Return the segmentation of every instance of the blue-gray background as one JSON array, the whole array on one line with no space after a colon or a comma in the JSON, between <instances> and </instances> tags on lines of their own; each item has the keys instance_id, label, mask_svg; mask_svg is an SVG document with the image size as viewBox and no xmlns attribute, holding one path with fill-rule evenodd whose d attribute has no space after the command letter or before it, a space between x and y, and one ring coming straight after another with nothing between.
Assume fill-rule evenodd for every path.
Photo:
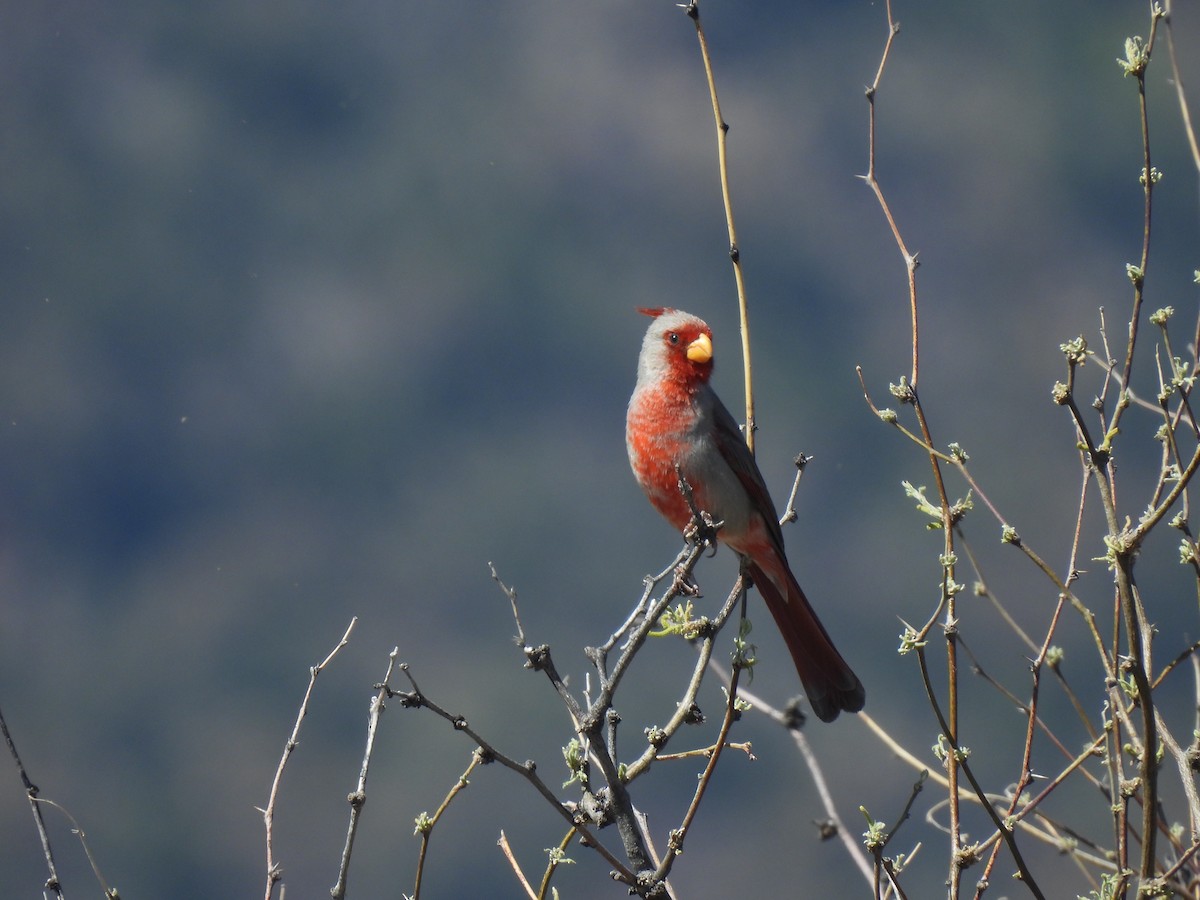
<instances>
[{"instance_id":1,"label":"blue-gray background","mask_svg":"<svg viewBox=\"0 0 1200 900\"><path fill-rule=\"evenodd\" d=\"M345 3L34 3L9 8L0 29L0 610L0 702L35 782L77 817L106 876L128 898L262 895L262 805L309 673L357 615L353 640L321 680L279 804L276 843L291 897L322 897L333 881L362 750L368 699L395 645L427 692L557 784L570 725L544 680L521 669L508 606L487 575L488 560L520 591L525 627L580 685L588 669L579 648L608 634L679 541L648 508L627 471L621 429L646 305L677 305L707 317L717 334L718 389L740 410L740 362L711 114L692 25L672 3L351 2ZM938 440L963 442L991 498L1055 566L1065 565L1079 476L1071 426L1048 392L1064 372L1058 343L1084 331L1096 340L1100 306L1119 346L1141 234L1136 88L1113 61L1149 18L1138 3L899 4L903 27L879 97L880 175L921 268L924 396ZM788 541L801 580L868 685L869 711L931 765L935 728L911 661L895 655L901 620L924 622L937 596L939 534L926 534L899 481L930 482L921 453L870 416L853 369L860 364L879 402L909 365L907 293L901 259L861 175L866 167L867 85L887 33L880 3L751 4L713 0L703 7L730 135L733 188L752 309L762 469L782 500L797 451L814 454ZM816 795L786 735L754 716L738 727L759 761L730 756L701 812L673 880L683 896L865 896L837 845L815 842ZM470 744L428 714L392 708L384 715L351 882L352 895L393 896L412 889L415 814L434 809L469 760ZM494 843L503 828L531 874L562 827L521 780L496 767L477 773L433 838L426 897L521 896ZM1152 128L1163 181L1148 304L1180 309L1179 354L1195 317L1197 191L1162 53L1151 70ZM915 777L851 718L809 731L850 829L860 831L859 804L892 821ZM970 521L994 586L1035 639L1043 635L1055 594L999 536L982 507ZM974 680L963 735L995 791L1017 777L1022 719ZM13 768L0 768L0 884L7 895L34 896L46 874ZM652 647L625 692L625 748L670 713L691 657L675 645ZM1026 654L983 603L966 598L963 632L990 671L1024 693ZM1196 633L1194 602L1168 536L1158 555L1168 574L1154 609L1165 660ZM681 817L698 766L660 765L636 795L661 837ZM756 691L781 704L797 689L781 644L758 607ZM1150 415L1129 416L1126 512L1139 513L1157 458ZM941 892L945 839L914 820L900 845L926 841L911 881L925 897ZM1060 635L1091 714L1103 703L1087 640L1073 617ZM91 890L85 860L60 816L47 811L70 895ZM568 896L620 897L583 849L561 883ZM1063 820L1106 841L1105 802L1083 789ZM1200 85L1200 29L1190 8L1177 21L1187 80ZM1071 868L1046 850L1039 870L1052 894L1084 889ZM700 569L708 603L724 596L732 570L726 552ZM1095 540L1080 554L1101 607L1107 590ZM1072 748L1083 739L1057 693L1046 698ZM1052 774L1063 759L1040 745L1034 768ZM1182 677L1177 698L1184 728L1191 699ZM711 685L701 704L715 718L722 700ZM712 730L680 737L679 748L712 740Z\"/></svg>"}]
</instances>

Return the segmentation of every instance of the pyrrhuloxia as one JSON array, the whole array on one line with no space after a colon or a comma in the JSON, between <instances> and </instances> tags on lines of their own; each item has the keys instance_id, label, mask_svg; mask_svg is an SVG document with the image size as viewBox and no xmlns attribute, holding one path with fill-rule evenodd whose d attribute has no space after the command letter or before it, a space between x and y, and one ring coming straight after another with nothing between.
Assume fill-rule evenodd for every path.
<instances>
[{"instance_id":1,"label":"pyrrhuloxia","mask_svg":"<svg viewBox=\"0 0 1200 900\"><path fill-rule=\"evenodd\" d=\"M682 531L692 521L692 511L678 484L680 475L690 487L696 507L722 523L717 538L738 553L783 636L815 715L830 722L843 710L855 712L864 707L864 687L834 645L789 568L777 513L758 467L734 419L709 384L713 363L711 329L702 319L675 309L640 309L654 319L645 336L639 357L637 382L628 407L626 430L627 447L632 470L651 503L673 527Z\"/></svg>"}]
</instances>

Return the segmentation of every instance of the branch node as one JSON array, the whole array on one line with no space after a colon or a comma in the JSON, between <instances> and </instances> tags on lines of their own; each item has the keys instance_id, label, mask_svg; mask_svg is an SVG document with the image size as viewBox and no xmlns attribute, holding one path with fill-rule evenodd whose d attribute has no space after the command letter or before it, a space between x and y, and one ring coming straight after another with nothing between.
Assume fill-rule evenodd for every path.
<instances>
[{"instance_id":1,"label":"branch node","mask_svg":"<svg viewBox=\"0 0 1200 900\"><path fill-rule=\"evenodd\" d=\"M534 671L543 671L548 663L550 652L549 645L543 644L533 648L525 648L526 661L525 667Z\"/></svg>"}]
</instances>

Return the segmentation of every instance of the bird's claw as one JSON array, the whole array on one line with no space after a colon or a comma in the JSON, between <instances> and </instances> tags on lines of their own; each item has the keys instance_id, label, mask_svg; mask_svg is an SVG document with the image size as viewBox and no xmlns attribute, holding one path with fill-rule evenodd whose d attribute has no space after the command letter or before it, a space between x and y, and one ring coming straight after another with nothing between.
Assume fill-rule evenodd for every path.
<instances>
[{"instance_id":1,"label":"bird's claw","mask_svg":"<svg viewBox=\"0 0 1200 900\"><path fill-rule=\"evenodd\" d=\"M715 549L717 538L717 532L723 523L714 520L710 514L705 511L697 511L683 532L684 539L689 543L698 545L705 544Z\"/></svg>"},{"instance_id":2,"label":"bird's claw","mask_svg":"<svg viewBox=\"0 0 1200 900\"><path fill-rule=\"evenodd\" d=\"M684 566L680 565L675 568L672 586L672 592L678 595L694 597L701 597L699 586L693 581L689 572Z\"/></svg>"}]
</instances>

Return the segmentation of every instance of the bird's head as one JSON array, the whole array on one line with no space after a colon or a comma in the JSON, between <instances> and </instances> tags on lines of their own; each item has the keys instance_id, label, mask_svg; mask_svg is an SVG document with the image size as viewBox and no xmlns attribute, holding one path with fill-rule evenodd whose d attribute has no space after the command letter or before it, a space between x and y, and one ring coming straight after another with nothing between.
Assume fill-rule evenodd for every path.
<instances>
[{"instance_id":1,"label":"bird's head","mask_svg":"<svg viewBox=\"0 0 1200 900\"><path fill-rule=\"evenodd\" d=\"M679 381L691 382L695 381L706 382L711 374L713 366L713 349L711 328L701 319L688 313L670 308L640 308L639 312L654 319L644 338L639 361L639 381L657 381L667 378Z\"/></svg>"}]
</instances>

